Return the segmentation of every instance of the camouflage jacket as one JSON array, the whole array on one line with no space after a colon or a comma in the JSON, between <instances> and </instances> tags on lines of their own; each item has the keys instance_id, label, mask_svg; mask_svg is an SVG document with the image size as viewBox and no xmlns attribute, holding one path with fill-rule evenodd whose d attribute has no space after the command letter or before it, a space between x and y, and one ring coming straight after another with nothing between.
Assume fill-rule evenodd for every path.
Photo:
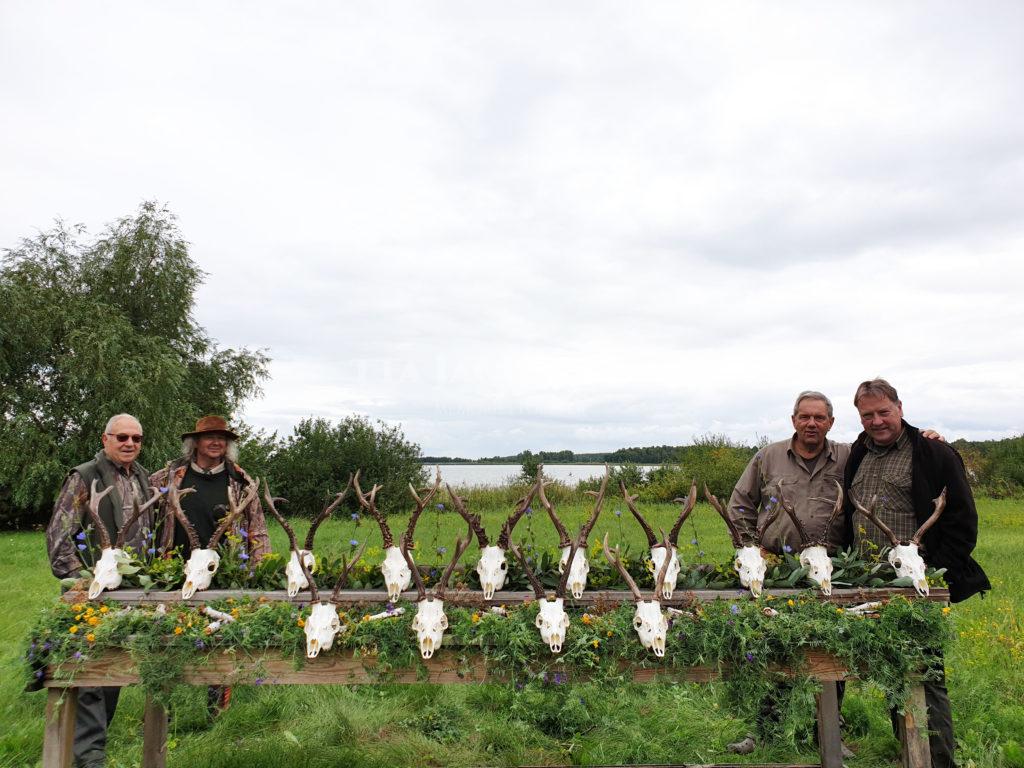
<instances>
[{"instance_id":1,"label":"camouflage jacket","mask_svg":"<svg viewBox=\"0 0 1024 768\"><path fill-rule=\"evenodd\" d=\"M258 494L247 506L232 527L233 532L243 538L246 550L251 562L255 563L271 550L267 524ZM161 527L159 539L161 549L165 554L173 549L175 520L164 498L159 504L156 519L157 525ZM180 484L190 463L185 459L180 459L150 476L149 485L163 489L168 483L168 473L172 474L174 483ZM229 486L238 499L242 498L246 485L256 482L238 465L228 460L226 470L229 476Z\"/></svg>"},{"instance_id":2,"label":"camouflage jacket","mask_svg":"<svg viewBox=\"0 0 1024 768\"><path fill-rule=\"evenodd\" d=\"M100 544L88 512L90 488L83 477L82 472L97 478L101 490L114 484L115 491L100 504L100 516L106 526L112 541L117 537L122 521L131 514L133 497L141 502L146 498L146 470L135 461L128 472L121 470L101 450L92 460L70 471L60 491L46 532L47 548L52 572L58 578L76 577L83 568L91 567L99 557ZM125 544L140 552L147 546L147 538L154 529L153 510L146 510L139 521L126 533Z\"/></svg>"}]
</instances>

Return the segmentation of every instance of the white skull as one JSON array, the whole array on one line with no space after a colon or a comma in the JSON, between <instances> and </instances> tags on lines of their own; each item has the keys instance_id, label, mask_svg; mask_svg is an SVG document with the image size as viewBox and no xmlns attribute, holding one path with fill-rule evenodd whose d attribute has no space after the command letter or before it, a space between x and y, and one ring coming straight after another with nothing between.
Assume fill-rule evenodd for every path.
<instances>
[{"instance_id":1,"label":"white skull","mask_svg":"<svg viewBox=\"0 0 1024 768\"><path fill-rule=\"evenodd\" d=\"M124 561L128 558L123 550L114 548L103 548L99 559L94 568L94 577L90 585L88 596L90 600L94 600L105 590L117 589L122 581L122 576L118 569L119 562Z\"/></svg>"},{"instance_id":2,"label":"white skull","mask_svg":"<svg viewBox=\"0 0 1024 768\"><path fill-rule=\"evenodd\" d=\"M664 580L662 591L662 596L666 599L671 599L681 569L676 548L670 544L670 557ZM654 573L658 574L664 563L667 552L669 552L664 546L651 547L651 557Z\"/></svg>"},{"instance_id":3,"label":"white skull","mask_svg":"<svg viewBox=\"0 0 1024 768\"><path fill-rule=\"evenodd\" d=\"M742 585L749 588L752 594L756 597L761 594L766 570L766 563L758 546L754 545L749 545L737 549L734 563L734 567L737 572Z\"/></svg>"},{"instance_id":4,"label":"white skull","mask_svg":"<svg viewBox=\"0 0 1024 768\"><path fill-rule=\"evenodd\" d=\"M321 650L330 650L332 646L335 635L340 631L341 625L335 604L319 602L312 605L310 616L305 620L306 652L308 658L316 658Z\"/></svg>"},{"instance_id":5,"label":"white skull","mask_svg":"<svg viewBox=\"0 0 1024 768\"><path fill-rule=\"evenodd\" d=\"M832 572L832 562L824 545L812 545L803 549L800 554L799 559L801 566L808 569L808 578L813 582L819 585L823 594L827 596L832 594L831 578Z\"/></svg>"},{"instance_id":6,"label":"white skull","mask_svg":"<svg viewBox=\"0 0 1024 768\"><path fill-rule=\"evenodd\" d=\"M569 618L565 611L563 598L556 598L552 600L539 600L539 611L535 622L540 631L542 639L548 644L552 653L557 653L561 651L570 622Z\"/></svg>"},{"instance_id":7,"label":"white skull","mask_svg":"<svg viewBox=\"0 0 1024 768\"><path fill-rule=\"evenodd\" d=\"M185 581L182 590L182 599L190 599L196 592L205 590L210 586L213 577L219 567L220 555L213 549L193 549L189 559L184 566Z\"/></svg>"},{"instance_id":8,"label":"white skull","mask_svg":"<svg viewBox=\"0 0 1024 768\"><path fill-rule=\"evenodd\" d=\"M577 550L570 569L567 586L572 595L576 599L580 599L586 587L589 565L584 547L580 546ZM559 573L563 573L571 550L570 546L561 548L561 555L559 565Z\"/></svg>"},{"instance_id":9,"label":"white skull","mask_svg":"<svg viewBox=\"0 0 1024 768\"><path fill-rule=\"evenodd\" d=\"M925 577L925 563L919 552L918 545L912 543L906 545L900 544L896 545L889 551L888 560L895 570L898 578L910 577L917 592L922 598L929 595L929 586Z\"/></svg>"},{"instance_id":10,"label":"white skull","mask_svg":"<svg viewBox=\"0 0 1024 768\"><path fill-rule=\"evenodd\" d=\"M487 546L482 549L481 556L476 566L485 600L491 600L495 592L503 588L507 573L507 564L505 554L505 550L497 546Z\"/></svg>"},{"instance_id":11,"label":"white skull","mask_svg":"<svg viewBox=\"0 0 1024 768\"><path fill-rule=\"evenodd\" d=\"M295 597L301 589L309 587L308 581L299 562L298 556L294 550L293 550L289 561L285 569L287 581L287 592L289 597ZM315 567L315 559L313 553L307 550L299 550L305 564L311 574Z\"/></svg>"},{"instance_id":12,"label":"white skull","mask_svg":"<svg viewBox=\"0 0 1024 768\"><path fill-rule=\"evenodd\" d=\"M417 634L420 651L423 659L430 659L437 648L441 646L444 631L448 628L448 621L443 609L443 600L428 596L417 603L417 613L412 623L412 628Z\"/></svg>"},{"instance_id":13,"label":"white skull","mask_svg":"<svg viewBox=\"0 0 1024 768\"><path fill-rule=\"evenodd\" d=\"M652 650L657 657L663 657L665 652L668 623L661 610L660 602L656 600L638 601L636 605L636 612L633 623L642 645L646 648Z\"/></svg>"},{"instance_id":14,"label":"white skull","mask_svg":"<svg viewBox=\"0 0 1024 768\"><path fill-rule=\"evenodd\" d=\"M399 600L401 592L409 588L412 583L412 574L398 546L387 547L384 560L380 567L386 586L389 600L394 601Z\"/></svg>"}]
</instances>

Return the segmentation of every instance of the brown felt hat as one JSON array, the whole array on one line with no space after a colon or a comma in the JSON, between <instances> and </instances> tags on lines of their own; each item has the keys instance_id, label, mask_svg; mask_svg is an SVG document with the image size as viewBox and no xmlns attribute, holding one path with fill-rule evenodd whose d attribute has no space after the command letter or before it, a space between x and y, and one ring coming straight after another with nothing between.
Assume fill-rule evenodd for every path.
<instances>
[{"instance_id":1,"label":"brown felt hat","mask_svg":"<svg viewBox=\"0 0 1024 768\"><path fill-rule=\"evenodd\" d=\"M195 430L182 434L181 439L196 437L203 434L214 433L218 432L226 434L231 439L237 440L239 436L229 428L226 420L219 416L208 415L201 418L196 422Z\"/></svg>"}]
</instances>

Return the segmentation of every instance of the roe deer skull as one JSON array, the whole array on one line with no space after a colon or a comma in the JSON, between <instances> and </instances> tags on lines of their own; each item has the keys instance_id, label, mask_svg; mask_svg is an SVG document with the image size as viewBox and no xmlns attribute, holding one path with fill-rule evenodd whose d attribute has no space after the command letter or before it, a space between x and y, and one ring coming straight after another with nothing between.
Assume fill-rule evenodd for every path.
<instances>
[{"instance_id":1,"label":"roe deer skull","mask_svg":"<svg viewBox=\"0 0 1024 768\"><path fill-rule=\"evenodd\" d=\"M88 513L94 525L101 544L101 553L93 569L93 577L88 590L89 600L95 600L105 590L115 590L122 584L122 574L118 567L127 564L130 559L123 549L127 533L139 519L144 511L150 507L161 497L159 489L151 488L153 495L142 507L133 497L133 512L121 526L115 542L111 544L110 535L99 514L100 501L113 491L114 485L98 492L98 481L94 479L91 485L88 506Z\"/></svg>"},{"instance_id":2,"label":"roe deer skull","mask_svg":"<svg viewBox=\"0 0 1024 768\"><path fill-rule=\"evenodd\" d=\"M742 586L749 588L753 596L761 596L767 567L761 548L761 542L767 530L782 511L782 505L774 502L766 511L767 515L752 537L745 527L742 533L714 494L710 493L706 483L704 487L705 496L727 524L736 550L733 564Z\"/></svg>"},{"instance_id":3,"label":"roe deer skull","mask_svg":"<svg viewBox=\"0 0 1024 768\"><path fill-rule=\"evenodd\" d=\"M671 600L682 567L678 555L678 536L682 525L692 511L696 503L697 489L695 478L691 484L690 494L686 497L674 499L674 503L681 503L683 507L670 532L666 543L658 541L650 525L636 507L637 495L630 495L625 485L624 481L620 480L620 488L629 510L642 527L648 540L653 571L656 574L660 573L665 565L666 557L668 562L664 575L661 596Z\"/></svg>"},{"instance_id":4,"label":"roe deer skull","mask_svg":"<svg viewBox=\"0 0 1024 768\"><path fill-rule=\"evenodd\" d=\"M636 609L633 625L643 647L651 651L659 658L665 655L668 626L668 620L662 612L658 595L662 593L669 562L668 558L664 558L656 578L652 599L645 600L635 581L622 563L618 547L613 550L608 547L608 534L606 533L603 542L603 550L608 561L616 567L629 587L635 599ZM665 552L670 551L670 545L662 529L662 545L658 548Z\"/></svg>"}]
</instances>

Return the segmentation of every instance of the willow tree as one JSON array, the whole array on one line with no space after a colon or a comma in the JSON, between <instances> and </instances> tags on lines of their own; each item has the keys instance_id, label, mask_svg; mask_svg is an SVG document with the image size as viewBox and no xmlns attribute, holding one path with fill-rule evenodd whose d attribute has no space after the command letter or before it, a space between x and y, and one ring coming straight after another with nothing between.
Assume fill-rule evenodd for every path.
<instances>
[{"instance_id":1,"label":"willow tree","mask_svg":"<svg viewBox=\"0 0 1024 768\"><path fill-rule=\"evenodd\" d=\"M140 417L146 437L142 462L152 468L177 452L179 434L205 412L231 416L245 399L257 393L266 373L267 357L260 351L220 349L194 318L195 293L204 278L179 231L175 217L167 209L147 201L133 215L117 220L94 239L81 227L56 226L5 251L0 267L0 522L8 524L44 519L66 470L92 456L99 448L99 437L109 415L125 411Z\"/></svg>"}]
</instances>

